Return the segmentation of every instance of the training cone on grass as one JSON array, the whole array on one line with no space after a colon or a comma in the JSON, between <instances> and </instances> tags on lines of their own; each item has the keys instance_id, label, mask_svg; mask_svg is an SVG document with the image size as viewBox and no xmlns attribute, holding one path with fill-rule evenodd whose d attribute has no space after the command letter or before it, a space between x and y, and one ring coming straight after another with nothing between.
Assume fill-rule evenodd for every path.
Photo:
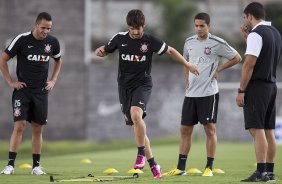
<instances>
[{"instance_id":1,"label":"training cone on grass","mask_svg":"<svg viewBox=\"0 0 282 184\"><path fill-rule=\"evenodd\" d=\"M89 159L83 159L79 162L81 163L86 164L91 164L93 162Z\"/></svg>"},{"instance_id":2,"label":"training cone on grass","mask_svg":"<svg viewBox=\"0 0 282 184\"><path fill-rule=\"evenodd\" d=\"M104 169L103 173L108 174L118 173L119 172L115 169L113 168L109 168L105 170Z\"/></svg>"},{"instance_id":3,"label":"training cone on grass","mask_svg":"<svg viewBox=\"0 0 282 184\"><path fill-rule=\"evenodd\" d=\"M29 164L23 164L19 165L19 168L28 169L28 168L32 168L33 167Z\"/></svg>"},{"instance_id":4,"label":"training cone on grass","mask_svg":"<svg viewBox=\"0 0 282 184\"><path fill-rule=\"evenodd\" d=\"M213 171L211 172L219 174L224 174L225 173L222 169L216 168L215 168L211 170Z\"/></svg>"},{"instance_id":5,"label":"training cone on grass","mask_svg":"<svg viewBox=\"0 0 282 184\"><path fill-rule=\"evenodd\" d=\"M187 173L188 174L198 174L202 173L199 169L195 168L192 168L188 170Z\"/></svg>"},{"instance_id":6,"label":"training cone on grass","mask_svg":"<svg viewBox=\"0 0 282 184\"><path fill-rule=\"evenodd\" d=\"M144 173L142 170L138 169L132 169L127 172L128 173L135 174L135 173L139 174Z\"/></svg>"}]
</instances>

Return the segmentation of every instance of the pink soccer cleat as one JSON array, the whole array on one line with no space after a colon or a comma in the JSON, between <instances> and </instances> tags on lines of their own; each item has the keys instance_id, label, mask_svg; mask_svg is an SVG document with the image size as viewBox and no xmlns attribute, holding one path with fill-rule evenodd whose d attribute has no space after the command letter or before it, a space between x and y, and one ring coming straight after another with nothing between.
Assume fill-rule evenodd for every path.
<instances>
[{"instance_id":1,"label":"pink soccer cleat","mask_svg":"<svg viewBox=\"0 0 282 184\"><path fill-rule=\"evenodd\" d=\"M140 155L137 155L136 161L134 165L134 169L143 169L145 165L146 161L146 157L142 155L138 154Z\"/></svg>"},{"instance_id":2,"label":"pink soccer cleat","mask_svg":"<svg viewBox=\"0 0 282 184\"><path fill-rule=\"evenodd\" d=\"M162 177L161 170L161 169L160 165L156 165L158 164L154 165L151 167L151 170L155 179L160 179Z\"/></svg>"}]
</instances>

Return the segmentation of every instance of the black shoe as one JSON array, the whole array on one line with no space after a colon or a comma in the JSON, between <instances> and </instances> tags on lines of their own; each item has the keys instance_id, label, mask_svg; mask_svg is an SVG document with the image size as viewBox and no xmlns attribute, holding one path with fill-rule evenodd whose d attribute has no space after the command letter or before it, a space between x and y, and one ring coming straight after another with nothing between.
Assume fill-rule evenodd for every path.
<instances>
[{"instance_id":1,"label":"black shoe","mask_svg":"<svg viewBox=\"0 0 282 184\"><path fill-rule=\"evenodd\" d=\"M266 172L262 173L258 172L260 171L255 171L251 176L246 179L240 181L243 182L267 182L269 181L269 177L268 177Z\"/></svg>"},{"instance_id":2,"label":"black shoe","mask_svg":"<svg viewBox=\"0 0 282 184\"><path fill-rule=\"evenodd\" d=\"M275 178L275 174L272 172L267 172L267 176L269 179L268 183L269 182L275 182L276 181Z\"/></svg>"}]
</instances>

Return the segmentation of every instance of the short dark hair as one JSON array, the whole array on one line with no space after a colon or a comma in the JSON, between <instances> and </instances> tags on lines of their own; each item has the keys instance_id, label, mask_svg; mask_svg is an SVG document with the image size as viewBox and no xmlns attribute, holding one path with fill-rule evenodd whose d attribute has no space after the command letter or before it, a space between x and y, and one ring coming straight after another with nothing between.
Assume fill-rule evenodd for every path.
<instances>
[{"instance_id":1,"label":"short dark hair","mask_svg":"<svg viewBox=\"0 0 282 184\"><path fill-rule=\"evenodd\" d=\"M210 18L209 14L203 12L199 12L201 13L196 14L194 20L195 21L197 19L204 20L207 25L211 24L210 23Z\"/></svg>"},{"instance_id":2,"label":"short dark hair","mask_svg":"<svg viewBox=\"0 0 282 184\"><path fill-rule=\"evenodd\" d=\"M51 15L49 13L45 12L40 12L42 13L39 13L36 19L36 21L37 23L44 19L44 20L51 21L52 21Z\"/></svg>"},{"instance_id":3,"label":"short dark hair","mask_svg":"<svg viewBox=\"0 0 282 184\"><path fill-rule=\"evenodd\" d=\"M144 26L145 24L145 17L142 11L138 9L132 9L134 10L130 10L127 15L126 20L128 26L132 26L136 28L141 27L139 26Z\"/></svg>"},{"instance_id":4,"label":"short dark hair","mask_svg":"<svg viewBox=\"0 0 282 184\"><path fill-rule=\"evenodd\" d=\"M248 4L246 8L244 10L244 14L247 14L245 15L249 14L253 15L257 20L262 19L264 20L265 18L265 12L264 8L262 4L257 2L253 2L249 4Z\"/></svg>"}]
</instances>

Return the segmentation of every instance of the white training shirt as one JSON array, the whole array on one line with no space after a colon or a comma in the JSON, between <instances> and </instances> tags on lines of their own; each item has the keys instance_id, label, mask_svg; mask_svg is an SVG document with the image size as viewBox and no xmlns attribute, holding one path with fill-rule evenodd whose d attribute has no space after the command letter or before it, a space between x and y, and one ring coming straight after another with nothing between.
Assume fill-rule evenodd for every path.
<instances>
[{"instance_id":1,"label":"white training shirt","mask_svg":"<svg viewBox=\"0 0 282 184\"><path fill-rule=\"evenodd\" d=\"M237 51L228 45L226 41L220 38L209 33L206 40L198 40L196 35L193 36L186 39L184 46L183 57L189 62L197 65L200 73L198 77L190 73L189 76L189 86L185 94L186 97L201 97L210 96L218 93L218 85L216 79L212 80L212 78L216 71L218 67L221 57L225 58L229 60L233 59L237 55Z\"/></svg>"}]
</instances>

